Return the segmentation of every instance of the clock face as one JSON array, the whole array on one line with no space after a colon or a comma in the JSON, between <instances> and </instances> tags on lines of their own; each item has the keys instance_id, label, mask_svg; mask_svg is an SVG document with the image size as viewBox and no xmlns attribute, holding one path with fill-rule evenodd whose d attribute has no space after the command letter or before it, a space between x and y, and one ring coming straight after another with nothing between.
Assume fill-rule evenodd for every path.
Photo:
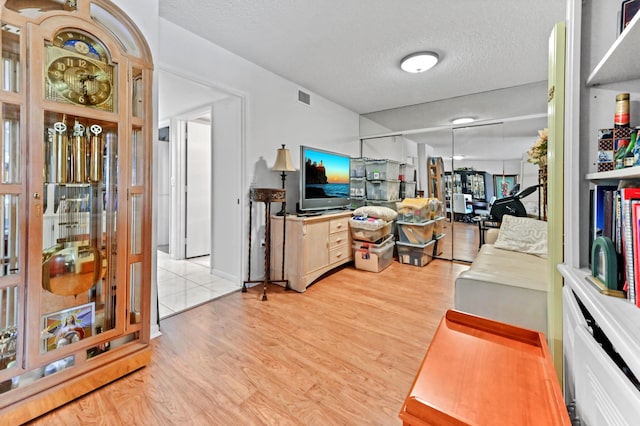
<instances>
[{"instance_id":1,"label":"clock face","mask_svg":"<svg viewBox=\"0 0 640 426\"><path fill-rule=\"evenodd\" d=\"M74 56L62 56L50 62L47 71L47 77L53 89L62 96L73 103L83 105L97 106L102 104L111 99L113 87L111 81L111 76L108 70L90 60Z\"/></svg>"},{"instance_id":2,"label":"clock face","mask_svg":"<svg viewBox=\"0 0 640 426\"><path fill-rule=\"evenodd\" d=\"M87 34L77 31L66 30L58 33L54 38L52 44L47 46L47 62L45 71L47 86L46 95L48 99L53 100L73 103L78 105L94 107L108 111L113 111L114 99L114 73L115 67L109 63L108 55L102 44Z\"/></svg>"}]
</instances>

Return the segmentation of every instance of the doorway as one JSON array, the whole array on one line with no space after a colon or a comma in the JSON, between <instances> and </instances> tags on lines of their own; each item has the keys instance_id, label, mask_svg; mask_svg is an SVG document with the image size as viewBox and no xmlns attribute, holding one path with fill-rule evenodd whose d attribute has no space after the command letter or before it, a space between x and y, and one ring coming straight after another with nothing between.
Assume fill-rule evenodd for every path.
<instances>
[{"instance_id":1,"label":"doorway","mask_svg":"<svg viewBox=\"0 0 640 426\"><path fill-rule=\"evenodd\" d=\"M157 281L158 287L159 315L161 319L241 288L243 258L241 221L243 206L240 202L240 190L242 186L243 134L244 101L241 97L179 75L175 73L161 70L159 74L159 124L168 127L169 142L158 147L158 258ZM163 242L169 250L162 252ZM166 161L162 159L163 152L167 153Z\"/></svg>"}]
</instances>

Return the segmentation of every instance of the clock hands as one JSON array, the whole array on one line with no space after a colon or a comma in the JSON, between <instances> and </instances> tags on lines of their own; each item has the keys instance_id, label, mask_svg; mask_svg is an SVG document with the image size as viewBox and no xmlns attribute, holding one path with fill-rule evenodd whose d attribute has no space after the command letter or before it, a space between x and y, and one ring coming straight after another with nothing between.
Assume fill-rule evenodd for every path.
<instances>
[{"instance_id":1,"label":"clock hands","mask_svg":"<svg viewBox=\"0 0 640 426\"><path fill-rule=\"evenodd\" d=\"M83 93L84 95L88 95L89 93L87 85L87 82L100 81L101 76L104 80L105 74L104 72L97 72L96 74L82 73L78 74L78 78L81 83L83 89Z\"/></svg>"}]
</instances>

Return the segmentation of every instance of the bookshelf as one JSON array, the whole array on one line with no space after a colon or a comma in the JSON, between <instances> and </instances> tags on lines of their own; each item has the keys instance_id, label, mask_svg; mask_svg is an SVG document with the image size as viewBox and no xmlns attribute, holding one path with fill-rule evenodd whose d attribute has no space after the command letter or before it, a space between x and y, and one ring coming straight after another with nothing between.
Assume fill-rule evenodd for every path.
<instances>
[{"instance_id":1,"label":"bookshelf","mask_svg":"<svg viewBox=\"0 0 640 426\"><path fill-rule=\"evenodd\" d=\"M621 169L604 172L588 173L585 175L585 179L591 181L595 183L601 183L616 182L620 180L629 179L640 179L640 166L635 166L637 167L632 167Z\"/></svg>"},{"instance_id":2,"label":"bookshelf","mask_svg":"<svg viewBox=\"0 0 640 426\"><path fill-rule=\"evenodd\" d=\"M594 185L615 185L621 180L640 178L640 167L595 173L597 158L597 129L612 127L616 93L629 92L636 106L640 96L640 69L636 65L640 52L640 13L618 37L616 31L620 1L598 0L591 2L568 0L568 15L566 93L567 114L565 150L564 186L569 189L565 203L565 235L564 262L557 267L564 279L563 304L564 395L566 403L575 407L575 417L586 424L634 423L640 414L640 388L619 366L622 361L636 378L640 378L640 309L631 301L601 294L586 278L590 275L589 262L589 189ZM599 327L604 338L610 342L611 351L607 352L601 338L597 341L594 335ZM640 114L632 112L632 126L640 125ZM577 300L584 306L580 309Z\"/></svg>"}]
</instances>

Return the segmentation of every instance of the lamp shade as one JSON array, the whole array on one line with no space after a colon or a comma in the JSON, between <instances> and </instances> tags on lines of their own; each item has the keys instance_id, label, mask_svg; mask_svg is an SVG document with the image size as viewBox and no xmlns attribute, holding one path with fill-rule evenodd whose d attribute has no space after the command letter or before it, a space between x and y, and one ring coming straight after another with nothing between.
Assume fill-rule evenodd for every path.
<instances>
[{"instance_id":1,"label":"lamp shade","mask_svg":"<svg viewBox=\"0 0 640 426\"><path fill-rule=\"evenodd\" d=\"M275 163L272 168L273 171L279 171L290 172L296 170L291 161L290 152L287 148L286 150L284 143L282 147L277 150L277 155Z\"/></svg>"}]
</instances>

